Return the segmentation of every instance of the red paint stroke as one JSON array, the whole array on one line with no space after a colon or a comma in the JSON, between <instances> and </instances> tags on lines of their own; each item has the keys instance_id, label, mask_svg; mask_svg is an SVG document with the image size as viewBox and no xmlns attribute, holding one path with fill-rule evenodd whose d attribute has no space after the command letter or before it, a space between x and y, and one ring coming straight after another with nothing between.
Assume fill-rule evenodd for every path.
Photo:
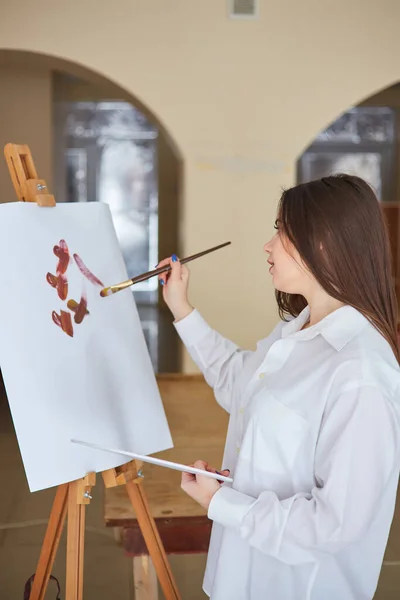
<instances>
[{"instance_id":1,"label":"red paint stroke","mask_svg":"<svg viewBox=\"0 0 400 600\"><path fill-rule=\"evenodd\" d=\"M73 256L76 263L79 269L86 278L92 283L99 286L104 287L104 285L86 266L83 261L79 256L78 254L74 254Z\"/></svg>"},{"instance_id":2,"label":"red paint stroke","mask_svg":"<svg viewBox=\"0 0 400 600\"><path fill-rule=\"evenodd\" d=\"M68 293L68 282L66 276L63 274L56 276L50 273L47 273L46 278L48 282L51 286L57 290L58 295L61 300L66 300Z\"/></svg>"},{"instance_id":3,"label":"red paint stroke","mask_svg":"<svg viewBox=\"0 0 400 600\"><path fill-rule=\"evenodd\" d=\"M58 244L53 247L53 253L58 257L58 262L55 275L49 272L46 276L47 281L52 287L56 289L59 297L63 301L67 300L68 293L68 282L66 274L67 269L72 259L67 244L62 238ZM71 312L61 310L59 315L56 311L52 311L52 321L59 327L72 338L74 334L71 313L74 315L74 323L81 324L85 317L90 314L87 308L87 299L84 287L81 298L77 303L73 298L67 301L67 307ZM73 254L74 261L81 272L92 284L104 287L104 285L87 267L78 254Z\"/></svg>"},{"instance_id":4,"label":"red paint stroke","mask_svg":"<svg viewBox=\"0 0 400 600\"><path fill-rule=\"evenodd\" d=\"M80 324L83 320L85 316L90 314L87 308L87 300L83 294L79 303L72 299L68 300L67 305L70 310L74 313L74 320L76 324Z\"/></svg>"},{"instance_id":5,"label":"red paint stroke","mask_svg":"<svg viewBox=\"0 0 400 600\"><path fill-rule=\"evenodd\" d=\"M66 244L65 240L61 239L59 244L54 246L53 250L54 254L58 257L59 261L56 269L57 275L64 274L68 267L70 260L70 256L67 244Z\"/></svg>"},{"instance_id":6,"label":"red paint stroke","mask_svg":"<svg viewBox=\"0 0 400 600\"><path fill-rule=\"evenodd\" d=\"M52 313L52 318L55 324L61 328L65 333L71 337L73 337L73 329L71 317L71 314L65 311L61 310L60 315L58 315L54 310Z\"/></svg>"}]
</instances>

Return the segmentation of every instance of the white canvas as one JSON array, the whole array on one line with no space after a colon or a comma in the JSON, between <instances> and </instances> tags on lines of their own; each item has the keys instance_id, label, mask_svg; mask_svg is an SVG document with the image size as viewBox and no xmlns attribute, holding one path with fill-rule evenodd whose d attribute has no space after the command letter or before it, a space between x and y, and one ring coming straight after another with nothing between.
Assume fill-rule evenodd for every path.
<instances>
[{"instance_id":1,"label":"white canvas","mask_svg":"<svg viewBox=\"0 0 400 600\"><path fill-rule=\"evenodd\" d=\"M2 290L0 297L0 363L16 432L30 490L35 491L78 479L90 471L99 472L123 464L127 459L70 443L71 437L111 447L120 447L145 455L171 448L172 442L168 425L132 292L129 288L105 298L100 297L101 288L128 279L108 206L102 203L60 204L53 208L42 208L33 203L12 202L0 205L0 275ZM86 293L88 314L83 313L82 292ZM86 267L95 276L92 283L84 274ZM82 323L74 323L75 316L84 316ZM65 260L64 241L71 257ZM76 311L71 300L80 305L80 315ZM63 280L66 276L68 283L68 291ZM60 323L61 309L65 313Z\"/></svg>"}]
</instances>

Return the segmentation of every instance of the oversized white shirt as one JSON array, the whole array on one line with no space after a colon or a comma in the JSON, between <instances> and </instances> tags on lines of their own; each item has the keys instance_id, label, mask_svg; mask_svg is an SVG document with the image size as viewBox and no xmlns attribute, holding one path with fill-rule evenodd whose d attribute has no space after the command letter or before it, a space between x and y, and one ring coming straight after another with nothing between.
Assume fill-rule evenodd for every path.
<instances>
[{"instance_id":1,"label":"oversized white shirt","mask_svg":"<svg viewBox=\"0 0 400 600\"><path fill-rule=\"evenodd\" d=\"M212 329L196 310L174 326L214 393L217 400L230 416L222 468L231 470L233 484L224 484L213 497L208 511L213 527L203 588L212 600L371 600L376 589L394 511L400 464L399 412L400 370L390 346L361 313L349 306L343 306L312 327L301 330L310 315L308 306L296 319L279 323L270 336L258 343L255 351L243 351Z\"/></svg>"}]
</instances>

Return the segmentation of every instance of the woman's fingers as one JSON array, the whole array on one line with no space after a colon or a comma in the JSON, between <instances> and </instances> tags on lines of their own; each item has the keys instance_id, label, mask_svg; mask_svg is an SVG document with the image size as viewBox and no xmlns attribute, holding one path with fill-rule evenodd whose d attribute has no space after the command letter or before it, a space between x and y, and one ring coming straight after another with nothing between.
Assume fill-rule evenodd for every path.
<instances>
[{"instance_id":1,"label":"woman's fingers","mask_svg":"<svg viewBox=\"0 0 400 600\"><path fill-rule=\"evenodd\" d=\"M220 474L221 474L227 477L230 475L230 471L229 469L225 469L221 471L220 470Z\"/></svg>"},{"instance_id":2,"label":"woman's fingers","mask_svg":"<svg viewBox=\"0 0 400 600\"><path fill-rule=\"evenodd\" d=\"M156 268L165 267L163 266L171 265L172 259L171 261L171 256L160 261L156 266ZM162 284L165 284L168 278L169 273L167 272L163 272L158 275L159 282Z\"/></svg>"},{"instance_id":3,"label":"woman's fingers","mask_svg":"<svg viewBox=\"0 0 400 600\"><path fill-rule=\"evenodd\" d=\"M181 481L182 485L186 483L188 483L192 482L196 480L196 476L195 475L191 473L183 472L182 475Z\"/></svg>"},{"instance_id":4,"label":"woman's fingers","mask_svg":"<svg viewBox=\"0 0 400 600\"><path fill-rule=\"evenodd\" d=\"M216 470L215 468L210 466L207 462L202 460L198 460L193 464L188 466L192 467L228 477L230 473L230 469L225 469L221 471ZM186 492L190 489L192 489L194 484L196 485L200 482L196 478L200 476L191 473L183 472L181 480L181 488ZM223 484L222 480L218 482Z\"/></svg>"},{"instance_id":5,"label":"woman's fingers","mask_svg":"<svg viewBox=\"0 0 400 600\"><path fill-rule=\"evenodd\" d=\"M182 279L181 278L183 268L179 261L178 257L174 253L172 256L164 259L159 262L156 268L167 266L169 265L171 267L171 271L166 271L158 275L158 278L161 284L164 285L170 280L178 281ZM185 272L185 277L187 277L187 269Z\"/></svg>"},{"instance_id":6,"label":"woman's fingers","mask_svg":"<svg viewBox=\"0 0 400 600\"><path fill-rule=\"evenodd\" d=\"M181 483L181 487L184 488L185 484L187 484L192 483L196 481L196 475L191 473L186 472L182 472ZM193 463L192 465L188 465L191 467L194 467Z\"/></svg>"},{"instance_id":7,"label":"woman's fingers","mask_svg":"<svg viewBox=\"0 0 400 600\"><path fill-rule=\"evenodd\" d=\"M190 275L190 271L186 265L182 265L181 263L181 279L186 283L188 282Z\"/></svg>"},{"instance_id":8,"label":"woman's fingers","mask_svg":"<svg viewBox=\"0 0 400 600\"><path fill-rule=\"evenodd\" d=\"M166 266L171 263L171 257L167 257L167 258L161 260L155 267L156 268L158 268Z\"/></svg>"},{"instance_id":9,"label":"woman's fingers","mask_svg":"<svg viewBox=\"0 0 400 600\"><path fill-rule=\"evenodd\" d=\"M181 273L182 267L177 256L176 255L172 255L171 260L171 271L169 274L169 279L172 281L180 281L181 279Z\"/></svg>"},{"instance_id":10,"label":"woman's fingers","mask_svg":"<svg viewBox=\"0 0 400 600\"><path fill-rule=\"evenodd\" d=\"M227 477L230 475L230 470L228 469L226 469L219 471L213 467L212 467L208 465L206 470L213 473ZM220 484L221 482L222 484L222 480L218 480Z\"/></svg>"},{"instance_id":11,"label":"woman's fingers","mask_svg":"<svg viewBox=\"0 0 400 600\"><path fill-rule=\"evenodd\" d=\"M198 460L194 463L194 467L198 469L205 470L210 470L207 462L202 460Z\"/></svg>"}]
</instances>

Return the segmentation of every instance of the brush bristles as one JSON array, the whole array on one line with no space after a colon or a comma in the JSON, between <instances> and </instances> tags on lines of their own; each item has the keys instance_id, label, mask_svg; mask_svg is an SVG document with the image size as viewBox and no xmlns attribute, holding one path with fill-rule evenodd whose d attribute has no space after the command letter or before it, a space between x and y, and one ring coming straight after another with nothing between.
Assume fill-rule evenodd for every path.
<instances>
[{"instance_id":1,"label":"brush bristles","mask_svg":"<svg viewBox=\"0 0 400 600\"><path fill-rule=\"evenodd\" d=\"M112 294L112 291L110 287L108 287L101 290L100 295L102 297L106 297Z\"/></svg>"}]
</instances>

